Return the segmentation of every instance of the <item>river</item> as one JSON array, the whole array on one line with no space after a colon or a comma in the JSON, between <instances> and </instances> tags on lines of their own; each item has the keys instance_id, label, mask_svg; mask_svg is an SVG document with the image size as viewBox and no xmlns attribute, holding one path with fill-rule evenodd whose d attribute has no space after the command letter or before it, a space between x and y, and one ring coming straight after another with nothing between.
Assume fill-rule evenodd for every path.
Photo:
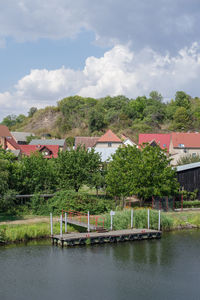
<instances>
[{"instance_id":1,"label":"river","mask_svg":"<svg viewBox=\"0 0 200 300\"><path fill-rule=\"evenodd\" d=\"M49 242L34 242L27 245L21 244L17 246L0 247L0 300L49 300L54 299L85 300L99 300L150 299L154 300L177 299L183 300L196 299L200 299L200 231L186 231L169 233L165 233L161 240L127 242L116 244L110 244L69 248L62 249L58 247L49 245Z\"/></svg>"}]
</instances>

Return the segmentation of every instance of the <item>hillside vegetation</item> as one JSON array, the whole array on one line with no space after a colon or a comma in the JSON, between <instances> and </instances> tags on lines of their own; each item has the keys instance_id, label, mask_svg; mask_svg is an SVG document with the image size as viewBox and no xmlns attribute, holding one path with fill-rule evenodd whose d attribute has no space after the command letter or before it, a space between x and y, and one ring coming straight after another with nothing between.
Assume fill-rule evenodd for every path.
<instances>
[{"instance_id":1,"label":"hillside vegetation","mask_svg":"<svg viewBox=\"0 0 200 300\"><path fill-rule=\"evenodd\" d=\"M73 137L79 135L101 135L108 127L118 133L123 133L137 140L138 133L143 132L154 132L185 131L200 131L200 98L197 97L193 98L182 91L177 92L174 99L168 102L164 101L162 95L153 90L148 97L144 96L140 96L135 99L130 99L121 95L113 97L108 96L100 99L89 98L85 98L78 96L71 96L58 101L57 106L51 106L38 110L35 108L31 108L27 116L21 115L18 116L10 115L5 118L2 123L8 126L11 130L22 131L29 131L39 135L45 133L49 133L53 136L58 138Z\"/></svg>"}]
</instances>

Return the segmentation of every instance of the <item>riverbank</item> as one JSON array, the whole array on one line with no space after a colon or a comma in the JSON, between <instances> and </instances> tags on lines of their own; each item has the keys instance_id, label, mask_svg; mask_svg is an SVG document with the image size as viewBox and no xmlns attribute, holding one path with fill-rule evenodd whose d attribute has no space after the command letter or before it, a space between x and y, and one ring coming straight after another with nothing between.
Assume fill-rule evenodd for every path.
<instances>
[{"instance_id":1,"label":"riverbank","mask_svg":"<svg viewBox=\"0 0 200 300\"><path fill-rule=\"evenodd\" d=\"M11 217L1 216L0 229L0 243L11 243L22 242L30 240L48 238L50 235L50 230L49 217L41 216L24 216L23 218L17 217ZM161 212L161 227L162 231L169 231L185 229L200 228L200 211L185 211L181 212ZM130 224L131 214L130 210L125 210L123 211L116 211L115 215L113 218L113 229L116 230L126 229L130 228ZM135 228L147 228L147 209L134 209L133 226ZM158 229L158 211L150 210L150 229ZM59 234L60 230L59 217L54 217L53 228L54 234ZM105 214L105 227L109 229L110 227L110 214ZM68 232L77 232L79 231L72 226L68 225Z\"/></svg>"}]
</instances>

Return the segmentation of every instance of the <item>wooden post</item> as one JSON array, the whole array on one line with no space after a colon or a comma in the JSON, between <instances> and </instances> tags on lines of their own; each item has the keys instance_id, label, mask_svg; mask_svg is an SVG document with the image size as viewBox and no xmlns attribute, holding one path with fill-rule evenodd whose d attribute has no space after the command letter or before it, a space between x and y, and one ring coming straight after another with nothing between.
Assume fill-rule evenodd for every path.
<instances>
[{"instance_id":1,"label":"wooden post","mask_svg":"<svg viewBox=\"0 0 200 300\"><path fill-rule=\"evenodd\" d=\"M149 209L147 210L148 216L148 230L150 227L150 213Z\"/></svg>"},{"instance_id":2,"label":"wooden post","mask_svg":"<svg viewBox=\"0 0 200 300\"><path fill-rule=\"evenodd\" d=\"M168 211L168 201L169 203L168 199L168 195L166 198L166 211Z\"/></svg>"},{"instance_id":3,"label":"wooden post","mask_svg":"<svg viewBox=\"0 0 200 300\"><path fill-rule=\"evenodd\" d=\"M51 237L53 234L53 220L52 213L50 213L50 219L51 233Z\"/></svg>"},{"instance_id":4,"label":"wooden post","mask_svg":"<svg viewBox=\"0 0 200 300\"><path fill-rule=\"evenodd\" d=\"M90 232L90 215L88 210L88 216L87 214L88 222L88 226L87 231Z\"/></svg>"},{"instance_id":5,"label":"wooden post","mask_svg":"<svg viewBox=\"0 0 200 300\"><path fill-rule=\"evenodd\" d=\"M67 213L65 211L65 233L67 233Z\"/></svg>"},{"instance_id":6,"label":"wooden post","mask_svg":"<svg viewBox=\"0 0 200 300\"><path fill-rule=\"evenodd\" d=\"M131 230L133 227L133 209L131 209Z\"/></svg>"},{"instance_id":7,"label":"wooden post","mask_svg":"<svg viewBox=\"0 0 200 300\"><path fill-rule=\"evenodd\" d=\"M181 209L183 212L183 193L181 196Z\"/></svg>"},{"instance_id":8,"label":"wooden post","mask_svg":"<svg viewBox=\"0 0 200 300\"><path fill-rule=\"evenodd\" d=\"M62 238L62 226L63 220L62 215L61 213L60 220L60 235Z\"/></svg>"},{"instance_id":9,"label":"wooden post","mask_svg":"<svg viewBox=\"0 0 200 300\"><path fill-rule=\"evenodd\" d=\"M160 231L160 218L161 220L160 216L161 218L160 211L159 209L158 216L158 231Z\"/></svg>"}]
</instances>

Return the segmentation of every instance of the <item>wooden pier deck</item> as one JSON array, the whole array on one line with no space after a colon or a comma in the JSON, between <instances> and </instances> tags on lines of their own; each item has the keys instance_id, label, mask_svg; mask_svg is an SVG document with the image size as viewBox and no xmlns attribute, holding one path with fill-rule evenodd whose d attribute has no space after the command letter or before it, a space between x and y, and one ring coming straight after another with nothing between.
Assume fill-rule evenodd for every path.
<instances>
[{"instance_id":1,"label":"wooden pier deck","mask_svg":"<svg viewBox=\"0 0 200 300\"><path fill-rule=\"evenodd\" d=\"M76 233L59 235L53 235L51 236L52 242L53 244L62 246L67 246L84 245L88 243L93 244L100 244L109 242L111 243L129 241L143 240L150 239L157 239L161 238L162 232L160 231L148 229L126 229L128 230L123 230L104 232Z\"/></svg>"}]
</instances>

